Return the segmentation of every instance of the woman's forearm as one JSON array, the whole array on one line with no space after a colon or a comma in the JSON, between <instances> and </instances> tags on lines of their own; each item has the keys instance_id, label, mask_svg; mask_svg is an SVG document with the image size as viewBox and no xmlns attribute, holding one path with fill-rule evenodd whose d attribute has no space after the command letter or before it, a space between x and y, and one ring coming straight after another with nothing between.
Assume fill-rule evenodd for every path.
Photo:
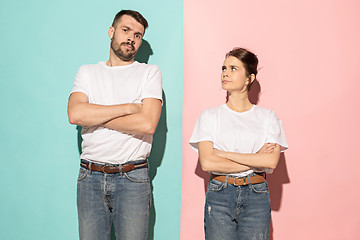
<instances>
[{"instance_id":1,"label":"woman's forearm","mask_svg":"<svg viewBox=\"0 0 360 240\"><path fill-rule=\"evenodd\" d=\"M201 165L202 169L205 171L211 172L232 173L236 173L246 171L250 169L249 167L217 155L214 152L213 146L212 142L205 141L203 142L199 142L199 158Z\"/></svg>"},{"instance_id":2,"label":"woman's forearm","mask_svg":"<svg viewBox=\"0 0 360 240\"><path fill-rule=\"evenodd\" d=\"M273 150L272 152L268 153L260 152L252 154L229 152L214 149L214 152L217 156L225 158L235 162L238 163L245 165L252 168L266 168L275 169L279 160L280 154L280 146L277 144Z\"/></svg>"}]
</instances>

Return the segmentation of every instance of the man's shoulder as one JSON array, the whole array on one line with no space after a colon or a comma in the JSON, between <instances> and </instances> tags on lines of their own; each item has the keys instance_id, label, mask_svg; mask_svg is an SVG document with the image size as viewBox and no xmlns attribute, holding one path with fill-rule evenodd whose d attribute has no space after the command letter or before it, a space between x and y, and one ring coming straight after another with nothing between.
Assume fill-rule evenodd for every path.
<instances>
[{"instance_id":1,"label":"man's shoulder","mask_svg":"<svg viewBox=\"0 0 360 240\"><path fill-rule=\"evenodd\" d=\"M85 64L79 67L79 70L89 70L98 68L102 68L102 67L104 64L104 62L99 62L95 64Z\"/></svg>"},{"instance_id":2,"label":"man's shoulder","mask_svg":"<svg viewBox=\"0 0 360 240\"><path fill-rule=\"evenodd\" d=\"M153 70L158 71L161 69L156 65L154 64L142 63L135 61L134 63L137 67L142 68L148 70Z\"/></svg>"}]
</instances>

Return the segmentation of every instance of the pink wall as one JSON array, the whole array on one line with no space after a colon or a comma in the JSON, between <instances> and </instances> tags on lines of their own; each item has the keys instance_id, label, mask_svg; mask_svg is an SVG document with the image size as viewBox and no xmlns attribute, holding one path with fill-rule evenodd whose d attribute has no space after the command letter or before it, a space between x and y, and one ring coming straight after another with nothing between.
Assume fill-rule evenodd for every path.
<instances>
[{"instance_id":1,"label":"pink wall","mask_svg":"<svg viewBox=\"0 0 360 240\"><path fill-rule=\"evenodd\" d=\"M261 69L258 76L261 87L261 93L258 105L273 109L284 123L289 149L282 158L276 172L269 178L272 201L273 230L272 235L273 240L333 239L352 240L360 237L360 195L359 178L360 160L357 148L360 131L360 111L357 105L360 101L359 89L360 85L360 14L360 2L353 0L286 1L200 0L195 1L185 0L184 11L184 96L183 129L183 168L181 224L181 240L203 239L203 207L205 195L204 188L204 173L197 168L197 154L189 147L188 142L198 116L204 109L222 104L225 99L225 92L220 89L220 69L225 53L235 46L247 47L258 55Z\"/></svg>"}]
</instances>

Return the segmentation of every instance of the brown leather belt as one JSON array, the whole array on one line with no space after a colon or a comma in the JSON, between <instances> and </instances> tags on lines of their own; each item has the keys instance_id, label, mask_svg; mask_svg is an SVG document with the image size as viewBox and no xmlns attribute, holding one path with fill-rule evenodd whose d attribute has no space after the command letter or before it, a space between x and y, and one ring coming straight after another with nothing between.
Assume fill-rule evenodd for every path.
<instances>
[{"instance_id":1,"label":"brown leather belt","mask_svg":"<svg viewBox=\"0 0 360 240\"><path fill-rule=\"evenodd\" d=\"M249 179L246 175L246 177L239 178L233 177L228 177L227 179L227 183L232 184L236 186L244 186L249 184ZM250 183L253 184L261 183L265 181L265 173L256 173L256 175L250 177ZM212 179L225 183L226 179L226 176L222 175L216 175L212 174Z\"/></svg>"},{"instance_id":2,"label":"brown leather belt","mask_svg":"<svg viewBox=\"0 0 360 240\"><path fill-rule=\"evenodd\" d=\"M133 164L113 165L105 165L91 164L88 162L81 162L80 165L81 166L87 169L92 171L96 171L106 173L117 173L122 172L124 173L132 171L132 170L141 168L148 167L148 163L145 159L146 162L141 162L137 164Z\"/></svg>"}]
</instances>

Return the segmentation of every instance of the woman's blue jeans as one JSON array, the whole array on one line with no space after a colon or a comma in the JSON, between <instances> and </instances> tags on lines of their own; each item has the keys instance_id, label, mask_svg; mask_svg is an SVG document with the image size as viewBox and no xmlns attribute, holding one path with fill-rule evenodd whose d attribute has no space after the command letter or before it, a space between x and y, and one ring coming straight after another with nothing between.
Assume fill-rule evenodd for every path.
<instances>
[{"instance_id":1,"label":"woman's blue jeans","mask_svg":"<svg viewBox=\"0 0 360 240\"><path fill-rule=\"evenodd\" d=\"M77 193L77 200L79 224L79 232L81 240L105 240L110 238L111 230L111 225L113 225L117 239L126 240L147 240L148 231L149 213L151 198L151 192L148 173L148 168L135 169L126 173L107 174L101 172L91 171L81 167L78 178Z\"/></svg>"},{"instance_id":2,"label":"woman's blue jeans","mask_svg":"<svg viewBox=\"0 0 360 240\"><path fill-rule=\"evenodd\" d=\"M231 184L220 182L212 179L209 183L206 195L205 214L205 239L209 240L269 240L269 235L271 212L269 193L267 182L256 184L251 184L244 186L235 186Z\"/></svg>"}]
</instances>

